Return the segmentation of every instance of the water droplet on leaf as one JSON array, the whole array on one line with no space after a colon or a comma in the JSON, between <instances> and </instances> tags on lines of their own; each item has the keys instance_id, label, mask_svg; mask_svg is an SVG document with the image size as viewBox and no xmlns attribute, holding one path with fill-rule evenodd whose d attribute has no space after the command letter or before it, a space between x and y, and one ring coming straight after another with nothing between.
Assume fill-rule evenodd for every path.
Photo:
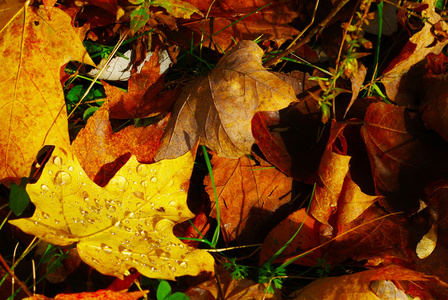
<instances>
[{"instance_id":1,"label":"water droplet on leaf","mask_svg":"<svg viewBox=\"0 0 448 300\"><path fill-rule=\"evenodd\" d=\"M58 171L56 174L55 178L54 180L55 184L59 185L70 184L72 180L71 175L64 171Z\"/></svg>"},{"instance_id":2,"label":"water droplet on leaf","mask_svg":"<svg viewBox=\"0 0 448 300\"><path fill-rule=\"evenodd\" d=\"M53 158L53 162L56 166L57 165L61 166L63 162L62 158L58 156L56 156Z\"/></svg>"},{"instance_id":3,"label":"water droplet on leaf","mask_svg":"<svg viewBox=\"0 0 448 300\"><path fill-rule=\"evenodd\" d=\"M135 191L134 193L133 191L133 195L138 198L143 199L144 199L144 195L143 192L139 191Z\"/></svg>"},{"instance_id":4,"label":"water droplet on leaf","mask_svg":"<svg viewBox=\"0 0 448 300\"><path fill-rule=\"evenodd\" d=\"M111 247L110 247L107 245L103 243L101 245L101 249L106 253L108 254L113 252L112 251Z\"/></svg>"},{"instance_id":5,"label":"water droplet on leaf","mask_svg":"<svg viewBox=\"0 0 448 300\"><path fill-rule=\"evenodd\" d=\"M139 164L136 169L137 173L141 176L143 176L143 177L147 175L147 166L143 164Z\"/></svg>"},{"instance_id":6,"label":"water droplet on leaf","mask_svg":"<svg viewBox=\"0 0 448 300\"><path fill-rule=\"evenodd\" d=\"M127 190L129 186L129 184L126 178L118 175L112 178L106 187L107 190L113 193L118 194L116 193L121 193Z\"/></svg>"}]
</instances>

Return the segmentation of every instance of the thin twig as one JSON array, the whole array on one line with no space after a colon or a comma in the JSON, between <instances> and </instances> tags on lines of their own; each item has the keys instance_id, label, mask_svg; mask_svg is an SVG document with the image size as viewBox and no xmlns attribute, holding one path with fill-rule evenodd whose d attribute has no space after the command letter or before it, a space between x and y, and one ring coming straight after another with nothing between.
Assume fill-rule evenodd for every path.
<instances>
[{"instance_id":1,"label":"thin twig","mask_svg":"<svg viewBox=\"0 0 448 300\"><path fill-rule=\"evenodd\" d=\"M322 21L314 28L298 43L292 47L276 55L274 58L270 59L264 63L264 67L267 68L277 63L283 57L293 52L311 40L311 38L327 25L330 20L342 9L349 0L341 0L337 6L327 15L323 21Z\"/></svg>"},{"instance_id":2,"label":"thin twig","mask_svg":"<svg viewBox=\"0 0 448 300\"><path fill-rule=\"evenodd\" d=\"M11 270L1 254L0 255L0 261L7 272L19 285L29 297L32 297L32 294L28 289L23 283L20 279L18 279L12 270Z\"/></svg>"}]
</instances>

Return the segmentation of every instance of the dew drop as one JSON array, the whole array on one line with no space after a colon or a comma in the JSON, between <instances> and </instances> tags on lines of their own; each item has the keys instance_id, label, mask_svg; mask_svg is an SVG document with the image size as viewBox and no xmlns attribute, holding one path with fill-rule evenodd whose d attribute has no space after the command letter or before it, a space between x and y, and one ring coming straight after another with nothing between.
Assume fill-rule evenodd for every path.
<instances>
[{"instance_id":1,"label":"dew drop","mask_svg":"<svg viewBox=\"0 0 448 300\"><path fill-rule=\"evenodd\" d=\"M143 177L147 175L147 166L143 164L139 164L136 169L137 173L141 176Z\"/></svg>"},{"instance_id":2,"label":"dew drop","mask_svg":"<svg viewBox=\"0 0 448 300\"><path fill-rule=\"evenodd\" d=\"M73 166L69 166L68 169L69 171L73 171L74 170Z\"/></svg>"},{"instance_id":3,"label":"dew drop","mask_svg":"<svg viewBox=\"0 0 448 300\"><path fill-rule=\"evenodd\" d=\"M42 183L41 188L42 190L46 192L46 191L50 191L50 189L47 185L43 184Z\"/></svg>"},{"instance_id":4,"label":"dew drop","mask_svg":"<svg viewBox=\"0 0 448 300\"><path fill-rule=\"evenodd\" d=\"M71 175L66 172L62 171L58 171L54 179L55 184L59 185L70 184L72 180Z\"/></svg>"},{"instance_id":5,"label":"dew drop","mask_svg":"<svg viewBox=\"0 0 448 300\"><path fill-rule=\"evenodd\" d=\"M143 192L139 191L135 191L134 193L133 191L133 195L138 198L143 199L144 199L144 195Z\"/></svg>"},{"instance_id":6,"label":"dew drop","mask_svg":"<svg viewBox=\"0 0 448 300\"><path fill-rule=\"evenodd\" d=\"M58 166L62 165L63 161L61 157L57 156L56 155L53 159L53 163L56 165L60 165Z\"/></svg>"},{"instance_id":7,"label":"dew drop","mask_svg":"<svg viewBox=\"0 0 448 300\"><path fill-rule=\"evenodd\" d=\"M146 180L144 180L141 182L141 186L146 188L148 185Z\"/></svg>"},{"instance_id":8,"label":"dew drop","mask_svg":"<svg viewBox=\"0 0 448 300\"><path fill-rule=\"evenodd\" d=\"M113 193L121 193L127 190L129 186L129 184L126 178L118 175L119 176L116 176L111 179L106 187L107 190Z\"/></svg>"},{"instance_id":9,"label":"dew drop","mask_svg":"<svg viewBox=\"0 0 448 300\"><path fill-rule=\"evenodd\" d=\"M188 266L186 262L182 262L178 265L182 268L185 269L187 269Z\"/></svg>"},{"instance_id":10,"label":"dew drop","mask_svg":"<svg viewBox=\"0 0 448 300\"><path fill-rule=\"evenodd\" d=\"M119 248L119 252L123 255L127 256L131 256L132 254L132 252L131 251L127 249L123 246L120 245Z\"/></svg>"},{"instance_id":11,"label":"dew drop","mask_svg":"<svg viewBox=\"0 0 448 300\"><path fill-rule=\"evenodd\" d=\"M110 247L107 245L103 243L101 244L101 248L105 253L109 254L113 252L112 251L111 247Z\"/></svg>"},{"instance_id":12,"label":"dew drop","mask_svg":"<svg viewBox=\"0 0 448 300\"><path fill-rule=\"evenodd\" d=\"M172 187L174 184L174 179L172 179L168 182L167 186L168 184L168 187Z\"/></svg>"},{"instance_id":13,"label":"dew drop","mask_svg":"<svg viewBox=\"0 0 448 300\"><path fill-rule=\"evenodd\" d=\"M176 272L176 268L175 267L171 267L171 270L173 273Z\"/></svg>"},{"instance_id":14,"label":"dew drop","mask_svg":"<svg viewBox=\"0 0 448 300\"><path fill-rule=\"evenodd\" d=\"M167 204L170 206L175 206L177 203L175 201L171 201Z\"/></svg>"},{"instance_id":15,"label":"dew drop","mask_svg":"<svg viewBox=\"0 0 448 300\"><path fill-rule=\"evenodd\" d=\"M157 182L157 178L153 176L153 177L150 178L150 180L152 183L156 183Z\"/></svg>"},{"instance_id":16,"label":"dew drop","mask_svg":"<svg viewBox=\"0 0 448 300\"><path fill-rule=\"evenodd\" d=\"M89 196L87 192L84 192L82 196L84 201L87 203L91 202L90 201Z\"/></svg>"},{"instance_id":17,"label":"dew drop","mask_svg":"<svg viewBox=\"0 0 448 300\"><path fill-rule=\"evenodd\" d=\"M53 175L53 171L51 170L49 170L48 173L49 175Z\"/></svg>"},{"instance_id":18,"label":"dew drop","mask_svg":"<svg viewBox=\"0 0 448 300\"><path fill-rule=\"evenodd\" d=\"M49 214L42 212L42 217L45 219L49 219L50 215L49 217Z\"/></svg>"},{"instance_id":19,"label":"dew drop","mask_svg":"<svg viewBox=\"0 0 448 300\"><path fill-rule=\"evenodd\" d=\"M107 205L106 203L106 208L110 213L114 213L116 211L116 207L111 205Z\"/></svg>"},{"instance_id":20,"label":"dew drop","mask_svg":"<svg viewBox=\"0 0 448 300\"><path fill-rule=\"evenodd\" d=\"M80 211L81 215L85 217L88 216L88 212L84 210L83 209L81 206Z\"/></svg>"}]
</instances>

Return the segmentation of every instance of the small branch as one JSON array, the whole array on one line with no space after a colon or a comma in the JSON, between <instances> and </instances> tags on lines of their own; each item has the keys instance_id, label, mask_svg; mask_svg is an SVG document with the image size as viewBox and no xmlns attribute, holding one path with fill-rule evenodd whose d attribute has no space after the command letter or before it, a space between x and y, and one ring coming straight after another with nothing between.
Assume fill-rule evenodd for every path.
<instances>
[{"instance_id":1,"label":"small branch","mask_svg":"<svg viewBox=\"0 0 448 300\"><path fill-rule=\"evenodd\" d=\"M0 261L7 272L14 280L18 282L19 285L26 294L30 297L34 296L33 295L23 283L22 281L18 279L14 273L9 267L5 260L4 259L0 253Z\"/></svg>"},{"instance_id":2,"label":"small branch","mask_svg":"<svg viewBox=\"0 0 448 300\"><path fill-rule=\"evenodd\" d=\"M274 58L270 59L264 63L264 67L267 68L279 62L281 58L293 52L311 40L311 38L327 25L330 20L342 9L349 0L341 0L337 6L333 8L331 12L314 28L298 43L290 48L276 55Z\"/></svg>"}]
</instances>

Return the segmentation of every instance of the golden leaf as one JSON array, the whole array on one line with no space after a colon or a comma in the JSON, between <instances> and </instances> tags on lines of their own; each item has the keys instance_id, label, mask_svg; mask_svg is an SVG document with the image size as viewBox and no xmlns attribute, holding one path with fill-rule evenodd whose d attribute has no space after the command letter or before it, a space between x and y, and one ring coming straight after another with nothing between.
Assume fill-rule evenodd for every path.
<instances>
[{"instance_id":1,"label":"golden leaf","mask_svg":"<svg viewBox=\"0 0 448 300\"><path fill-rule=\"evenodd\" d=\"M3 183L20 182L20 178L29 176L31 166L42 146L47 145L54 145L65 148L69 143L67 117L64 96L60 78L61 66L71 60L77 60L94 65L87 53L71 24L71 18L60 9L54 8L50 20L44 10L27 7L18 11L6 26L0 29L0 52L2 52L0 74L0 88L2 95L0 102L0 179ZM7 15L12 17L12 13Z\"/></svg>"},{"instance_id":2,"label":"golden leaf","mask_svg":"<svg viewBox=\"0 0 448 300\"><path fill-rule=\"evenodd\" d=\"M57 147L46 165L38 182L27 187L27 191L36 207L34 215L30 218L11 221L13 225L17 226L27 233L35 235L50 243L61 245L67 245L77 242L77 249L82 260L104 274L122 277L131 266L147 277L173 280L176 276L195 275L202 271L213 271L214 259L207 252L186 246L174 236L172 230L175 223L184 221L194 216L189 210L186 203L189 179L193 168L194 157L192 152L188 152L183 156L173 160L166 160L153 164L140 164L133 155L104 188L99 187L87 177L73 154Z\"/></svg>"}]
</instances>

